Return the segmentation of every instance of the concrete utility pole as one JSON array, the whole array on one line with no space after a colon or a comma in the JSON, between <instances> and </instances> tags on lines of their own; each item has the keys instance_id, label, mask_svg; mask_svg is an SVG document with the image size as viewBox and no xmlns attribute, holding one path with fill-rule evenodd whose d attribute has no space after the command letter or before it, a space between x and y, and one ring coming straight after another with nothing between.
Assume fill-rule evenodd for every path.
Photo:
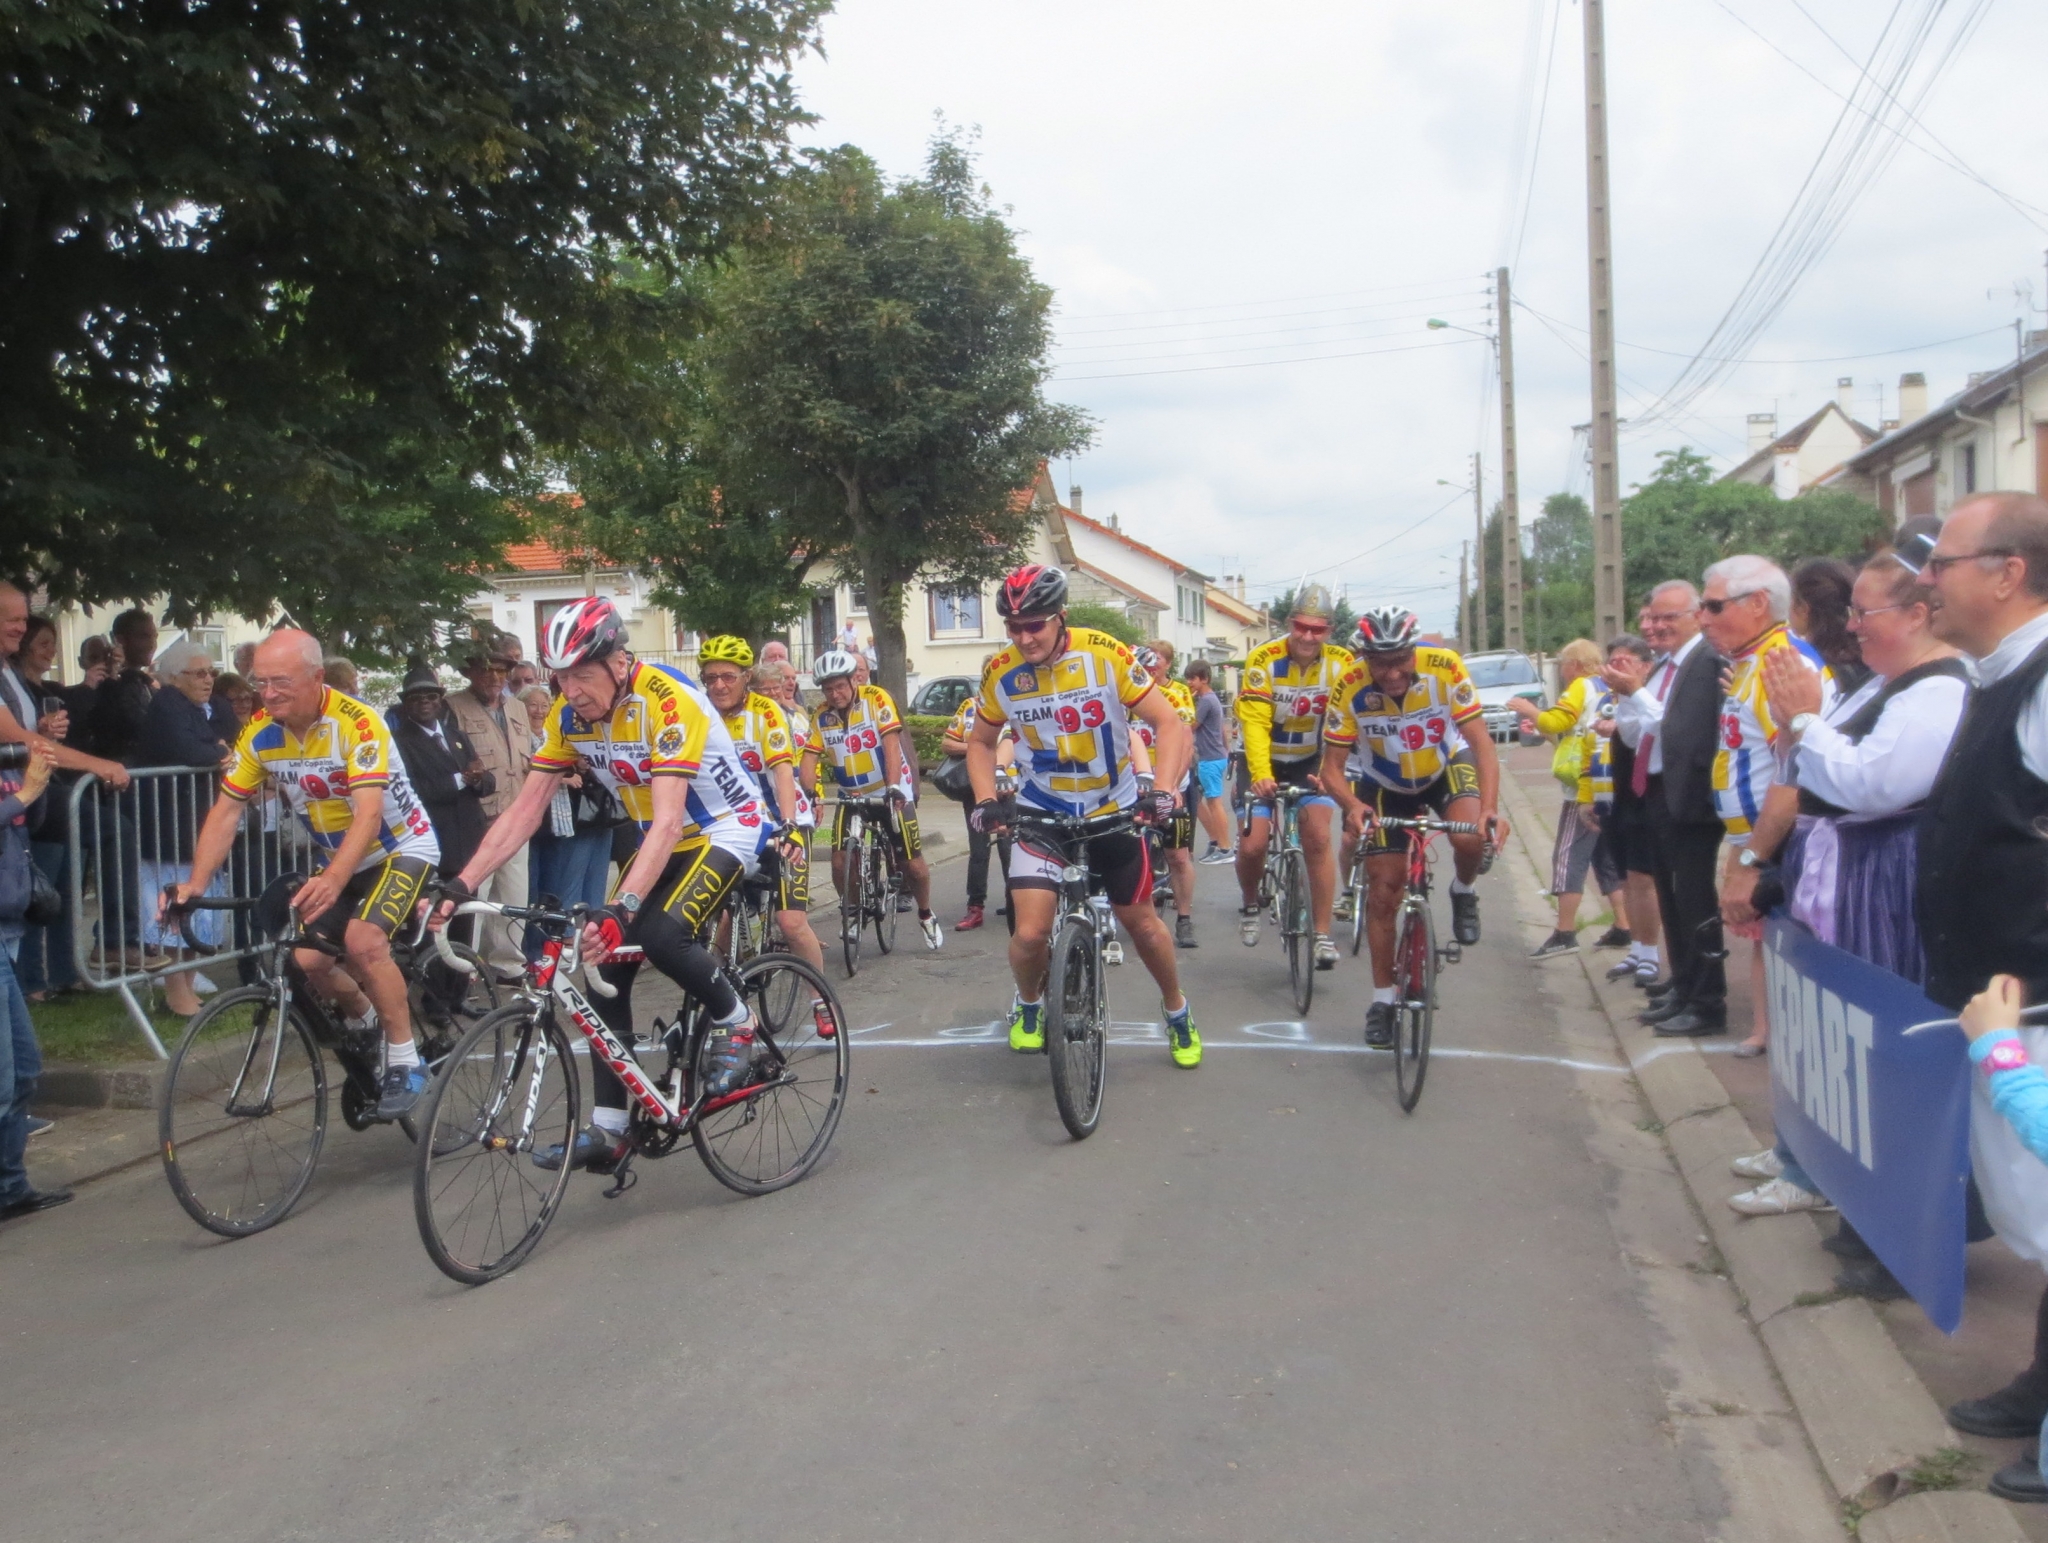
<instances>
[{"instance_id":1,"label":"concrete utility pole","mask_svg":"<svg viewBox=\"0 0 2048 1543\"><path fill-rule=\"evenodd\" d=\"M1473 571L1474 609L1474 648L1482 651L1487 648L1490 637L1485 590L1486 580L1482 461L1481 452L1474 451L1472 459L1475 532Z\"/></svg>"},{"instance_id":2,"label":"concrete utility pole","mask_svg":"<svg viewBox=\"0 0 2048 1543\"><path fill-rule=\"evenodd\" d=\"M1467 576L1470 546L1470 542L1461 542L1458 621L1457 630L1461 652L1471 652L1471 630L1470 625L1471 613L1467 582Z\"/></svg>"},{"instance_id":3,"label":"concrete utility pole","mask_svg":"<svg viewBox=\"0 0 2048 1543\"><path fill-rule=\"evenodd\" d=\"M1592 400L1591 446L1596 638L1608 639L1621 632L1624 575L1619 490L1607 120L1604 55L1604 0L1583 0L1584 30Z\"/></svg>"},{"instance_id":4,"label":"concrete utility pole","mask_svg":"<svg viewBox=\"0 0 2048 1543\"><path fill-rule=\"evenodd\" d=\"M1519 526L1518 479L1509 270L1502 266L1497 272L1498 354L1501 394L1502 450L1502 551L1501 562L1505 647L1515 650L1524 650L1522 555Z\"/></svg>"}]
</instances>

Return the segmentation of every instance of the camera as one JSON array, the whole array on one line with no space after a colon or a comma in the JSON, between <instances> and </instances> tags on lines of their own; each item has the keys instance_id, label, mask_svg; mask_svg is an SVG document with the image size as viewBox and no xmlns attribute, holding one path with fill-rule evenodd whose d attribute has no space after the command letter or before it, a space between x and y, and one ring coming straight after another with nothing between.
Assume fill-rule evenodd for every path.
<instances>
[{"instance_id":1,"label":"camera","mask_svg":"<svg viewBox=\"0 0 2048 1543\"><path fill-rule=\"evenodd\" d=\"M0 772L21 770L28 765L32 757L31 749L26 743L0 743Z\"/></svg>"}]
</instances>

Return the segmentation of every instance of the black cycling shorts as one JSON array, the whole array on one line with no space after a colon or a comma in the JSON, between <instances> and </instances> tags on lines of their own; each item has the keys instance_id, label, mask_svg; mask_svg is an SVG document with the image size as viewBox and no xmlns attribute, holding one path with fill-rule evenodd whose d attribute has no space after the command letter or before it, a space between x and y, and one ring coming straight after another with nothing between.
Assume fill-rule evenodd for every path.
<instances>
[{"instance_id":1,"label":"black cycling shorts","mask_svg":"<svg viewBox=\"0 0 2048 1543\"><path fill-rule=\"evenodd\" d=\"M1152 870L1148 845L1136 831L1118 831L1089 838L1085 843L1091 870L1099 878L1112 905L1121 907L1149 903L1152 895ZM1010 860L1010 888L1057 891L1065 861L1054 846L1021 832L1013 842Z\"/></svg>"},{"instance_id":2,"label":"black cycling shorts","mask_svg":"<svg viewBox=\"0 0 2048 1543\"><path fill-rule=\"evenodd\" d=\"M1476 760L1470 746L1462 746L1450 759L1443 774L1425 787L1411 792L1392 791L1369 779L1354 782L1353 793L1381 818L1413 819L1427 811L1442 817L1450 804L1459 799L1476 798L1479 790ZM1375 831L1366 848L1368 856L1407 853L1410 832L1403 829L1388 830L1382 827Z\"/></svg>"},{"instance_id":3,"label":"black cycling shorts","mask_svg":"<svg viewBox=\"0 0 2048 1543\"><path fill-rule=\"evenodd\" d=\"M345 931L350 920L367 922L389 937L409 921L425 887L431 881L436 865L418 856L392 855L380 863L359 869L343 888L337 902L306 928L307 932L338 946L345 946Z\"/></svg>"},{"instance_id":4,"label":"black cycling shorts","mask_svg":"<svg viewBox=\"0 0 2048 1543\"><path fill-rule=\"evenodd\" d=\"M884 823L899 864L905 864L921 856L921 836L914 803L888 799L888 813ZM853 808L860 807L872 818L882 800L878 798L841 800L836 807L831 844L835 851L845 846L847 821Z\"/></svg>"}]
</instances>

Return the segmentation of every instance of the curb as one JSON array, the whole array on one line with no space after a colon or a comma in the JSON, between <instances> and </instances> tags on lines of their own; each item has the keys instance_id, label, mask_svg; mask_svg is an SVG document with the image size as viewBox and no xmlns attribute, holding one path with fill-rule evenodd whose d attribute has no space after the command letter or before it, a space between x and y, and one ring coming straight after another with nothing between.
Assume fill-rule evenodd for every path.
<instances>
[{"instance_id":1,"label":"curb","mask_svg":"<svg viewBox=\"0 0 2048 1543\"><path fill-rule=\"evenodd\" d=\"M1956 1443L1943 1414L1866 1300L1838 1295L1828 1259L1814 1244L1814 1225L1791 1218L1745 1218L1728 1209L1729 1162L1761 1144L1694 1042L1661 1040L1633 1019L1635 987L1605 983L1589 953L1576 956L1591 997L1609 1024L1618 1051L1659 1126L1668 1154L1725 1265L1751 1329L1762 1345L1805 1431L1819 1465L1859 1536L1880 1543L2025 1543L2026 1536L2008 1505L1981 1491L1917 1491L1912 1474L1924 1458ZM1538 875L1549 867L1531 844L1532 832L1553 830L1505 768L1501 788L1518 844Z\"/></svg>"},{"instance_id":2,"label":"curb","mask_svg":"<svg viewBox=\"0 0 2048 1543\"><path fill-rule=\"evenodd\" d=\"M83 1063L47 1063L41 1072L36 1102L73 1108L108 1108L155 1111L160 1103L168 1063L152 1060L102 1066Z\"/></svg>"}]
</instances>

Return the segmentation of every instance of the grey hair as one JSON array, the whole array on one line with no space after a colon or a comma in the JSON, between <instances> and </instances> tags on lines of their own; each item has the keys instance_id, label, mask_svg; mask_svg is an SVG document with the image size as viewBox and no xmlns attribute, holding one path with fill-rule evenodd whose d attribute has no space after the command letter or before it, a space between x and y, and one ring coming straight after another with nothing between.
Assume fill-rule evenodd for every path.
<instances>
[{"instance_id":1,"label":"grey hair","mask_svg":"<svg viewBox=\"0 0 2048 1543\"><path fill-rule=\"evenodd\" d=\"M785 675L793 671L793 667L789 662L781 660L768 660L756 664L751 671L751 681L756 686L779 685Z\"/></svg>"},{"instance_id":2,"label":"grey hair","mask_svg":"<svg viewBox=\"0 0 2048 1543\"><path fill-rule=\"evenodd\" d=\"M1657 595L1674 590L1683 592L1687 598L1687 610L1697 609L1699 602L1699 592L1690 582L1682 579L1672 579L1659 584L1651 590L1648 599L1653 604Z\"/></svg>"},{"instance_id":3,"label":"grey hair","mask_svg":"<svg viewBox=\"0 0 2048 1543\"><path fill-rule=\"evenodd\" d=\"M551 702L554 694L546 684L536 681L523 688L517 695L518 699L523 702L531 700L537 693L544 702Z\"/></svg>"},{"instance_id":4,"label":"grey hair","mask_svg":"<svg viewBox=\"0 0 2048 1543\"><path fill-rule=\"evenodd\" d=\"M1791 580L1779 566L1765 558L1754 554L1737 554L1709 566L1703 580L1708 586L1719 580L1726 584L1731 598L1739 594L1760 593L1767 597L1769 615L1774 622L1784 622L1789 616L1791 597Z\"/></svg>"}]
</instances>

